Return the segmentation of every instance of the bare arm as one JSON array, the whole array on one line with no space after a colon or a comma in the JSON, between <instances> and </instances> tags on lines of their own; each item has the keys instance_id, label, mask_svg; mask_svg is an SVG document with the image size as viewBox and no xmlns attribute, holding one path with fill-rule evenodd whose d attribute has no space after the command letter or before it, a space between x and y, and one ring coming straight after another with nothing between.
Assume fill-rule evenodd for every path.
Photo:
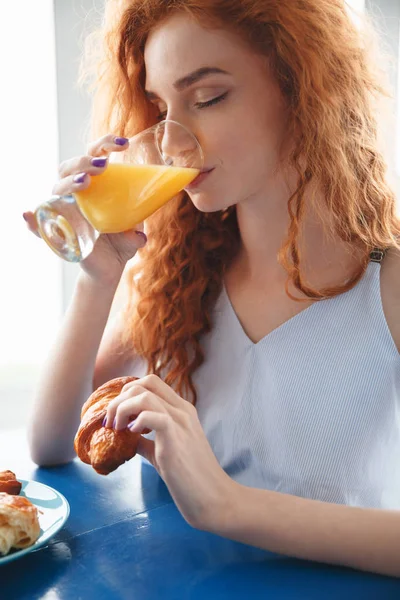
<instances>
[{"instance_id":1,"label":"bare arm","mask_svg":"<svg viewBox=\"0 0 400 600\"><path fill-rule=\"evenodd\" d=\"M210 530L235 540L275 552L299 558L341 565L391 576L400 577L400 511L351 507L312 500L275 492L244 487L234 482L228 499L231 509L227 512L219 512L219 520L213 520ZM386 318L395 343L400 351L400 329L398 316L400 307L400 280L398 276L400 265L400 253L392 248L383 262L381 274L382 299Z\"/></svg>"},{"instance_id":2,"label":"bare arm","mask_svg":"<svg viewBox=\"0 0 400 600\"><path fill-rule=\"evenodd\" d=\"M113 351L112 336L108 335L102 340L115 293L126 264L147 241L139 224L136 230L113 234L102 234L97 241L94 250L81 264L82 268L71 303L44 370L37 393L28 433L31 456L36 463L42 465L51 465L68 462L74 458L73 440L79 424L81 407L93 390L93 379L98 386L101 378L112 373L120 374L124 357ZM91 178L101 174L107 167L107 161L93 163L93 157L107 157L109 153L126 149L128 141L109 134L93 143L88 150L88 155L70 159L60 165L60 180L53 189L54 194L63 195L86 189L90 184ZM24 216L31 231L38 235L36 219L33 213L27 212ZM100 366L94 379L96 359L101 344L102 348ZM114 330L114 339L118 338L119 332ZM75 177L78 173L82 176L76 182Z\"/></svg>"},{"instance_id":3,"label":"bare arm","mask_svg":"<svg viewBox=\"0 0 400 600\"><path fill-rule=\"evenodd\" d=\"M130 430L141 434L146 428L155 432L154 441L141 437L137 451L152 463L164 481L178 509L190 525L239 542L289 556L400 577L400 511L354 507L313 500L278 492L247 487L235 481L223 470L209 444L200 422L196 408L179 395L155 374L150 374L139 381L128 384L123 394L108 406L107 414L108 426L116 419L116 429L123 429L131 420L131 415L138 415Z\"/></svg>"},{"instance_id":4,"label":"bare arm","mask_svg":"<svg viewBox=\"0 0 400 600\"><path fill-rule=\"evenodd\" d=\"M50 354L37 390L35 404L29 429L29 442L32 459L38 464L47 465L67 462L74 457L73 440L80 421L80 411L83 403L93 391L93 380L96 358L109 314L117 284L105 286L97 283L83 272L79 276L72 301Z\"/></svg>"},{"instance_id":5,"label":"bare arm","mask_svg":"<svg viewBox=\"0 0 400 600\"><path fill-rule=\"evenodd\" d=\"M221 515L219 520L206 528L231 539L271 551L303 559L334 564L382 574L400 577L400 511L362 508L345 506L307 499L272 491L249 488L233 482L232 494L229 494L230 510Z\"/></svg>"}]
</instances>

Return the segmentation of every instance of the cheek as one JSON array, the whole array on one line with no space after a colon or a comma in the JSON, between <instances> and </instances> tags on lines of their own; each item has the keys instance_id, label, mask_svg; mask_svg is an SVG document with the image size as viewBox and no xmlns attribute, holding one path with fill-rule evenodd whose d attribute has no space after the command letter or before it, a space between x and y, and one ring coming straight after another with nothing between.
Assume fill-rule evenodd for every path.
<instances>
[{"instance_id":1,"label":"cheek","mask_svg":"<svg viewBox=\"0 0 400 600\"><path fill-rule=\"evenodd\" d=\"M219 145L220 154L216 155L220 158L223 173L228 175L232 191L236 190L240 193L254 191L265 184L275 173L278 167L281 139L277 134L277 130L264 123L257 122L253 119L242 120Z\"/></svg>"},{"instance_id":2,"label":"cheek","mask_svg":"<svg viewBox=\"0 0 400 600\"><path fill-rule=\"evenodd\" d=\"M204 135L206 154L215 160L216 165L221 164L223 167L241 174L257 171L263 165L276 166L277 160L284 137L285 116L279 106L262 107L254 103L249 105L245 101L237 109L224 113Z\"/></svg>"},{"instance_id":3,"label":"cheek","mask_svg":"<svg viewBox=\"0 0 400 600\"><path fill-rule=\"evenodd\" d=\"M258 106L252 106L247 110L243 110L243 104L240 109L230 112L226 112L213 122L213 126L204 132L204 148L208 165L217 167L216 177L212 185L205 185L202 192L193 196L194 203L201 210L217 210L239 202L249 195L256 194L263 190L275 174L278 168L279 154L283 137L283 115L275 110L267 110Z\"/></svg>"}]
</instances>

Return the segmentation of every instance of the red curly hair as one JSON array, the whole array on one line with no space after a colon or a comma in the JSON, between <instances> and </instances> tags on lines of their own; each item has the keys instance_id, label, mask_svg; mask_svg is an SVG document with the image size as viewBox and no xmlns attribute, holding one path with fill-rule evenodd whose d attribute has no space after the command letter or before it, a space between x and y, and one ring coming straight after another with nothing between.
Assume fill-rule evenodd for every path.
<instances>
[{"instance_id":1,"label":"red curly hair","mask_svg":"<svg viewBox=\"0 0 400 600\"><path fill-rule=\"evenodd\" d=\"M362 36L351 20L343 0L107 0L104 24L90 40L99 42L96 63L94 109L96 134L114 131L129 137L156 122L155 110L144 95L144 46L151 29L176 11L186 11L205 26L229 28L241 36L258 53L266 56L289 108L291 129L296 143L289 161L298 174L298 186L288 202L290 221L287 238L278 257L288 274L288 280L308 298L319 300L335 296L352 288L364 274L371 250L377 248L399 247L400 224L396 214L394 194L385 181L386 165L378 149L374 101L383 92L373 71ZM235 206L224 212L206 214L198 211L184 192L147 220L149 240L138 261L128 270L130 294L126 307L127 338L134 352L147 360L149 371L160 375L182 395L192 394L195 404L196 392L191 376L204 360L200 341L212 328L212 310L221 291L224 273L238 252L240 239ZM310 288L302 279L298 241L305 205L305 193L315 181L323 188L325 202L334 220L328 234L340 238L361 252L365 259L352 278L339 287L317 290Z\"/></svg>"}]
</instances>

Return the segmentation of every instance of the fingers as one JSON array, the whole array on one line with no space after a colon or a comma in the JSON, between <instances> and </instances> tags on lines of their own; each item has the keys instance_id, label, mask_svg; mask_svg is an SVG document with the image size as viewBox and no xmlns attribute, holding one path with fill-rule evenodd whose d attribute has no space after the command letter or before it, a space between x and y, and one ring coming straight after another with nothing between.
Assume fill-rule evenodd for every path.
<instances>
[{"instance_id":1,"label":"fingers","mask_svg":"<svg viewBox=\"0 0 400 600\"><path fill-rule=\"evenodd\" d=\"M140 433L149 430L157 432L166 431L171 428L173 424L173 420L170 414L151 411L142 411L135 421L129 428L131 432Z\"/></svg>"},{"instance_id":2,"label":"fingers","mask_svg":"<svg viewBox=\"0 0 400 600\"><path fill-rule=\"evenodd\" d=\"M103 422L105 426L119 430L126 428L129 423L139 414L133 412L135 397L139 396L144 393L144 390L140 388L133 390L128 393L124 392L125 385L120 394L109 403L107 409L106 418Z\"/></svg>"},{"instance_id":3,"label":"fingers","mask_svg":"<svg viewBox=\"0 0 400 600\"><path fill-rule=\"evenodd\" d=\"M39 238L41 237L39 233L36 219L35 214L30 211L23 213L23 217L26 222L28 229Z\"/></svg>"},{"instance_id":4,"label":"fingers","mask_svg":"<svg viewBox=\"0 0 400 600\"><path fill-rule=\"evenodd\" d=\"M139 386L160 397L170 405L177 408L181 408L186 405L191 406L187 401L183 403L181 398L177 395L171 387L154 374L150 374L136 381L131 382L125 385L122 391L131 390Z\"/></svg>"},{"instance_id":5,"label":"fingers","mask_svg":"<svg viewBox=\"0 0 400 600\"><path fill-rule=\"evenodd\" d=\"M145 233L139 229L135 228L134 230L128 230L124 232L123 231L126 241L129 243L133 242L137 248L137 249L141 249L142 248L146 245L147 241L147 237Z\"/></svg>"},{"instance_id":6,"label":"fingers","mask_svg":"<svg viewBox=\"0 0 400 600\"><path fill-rule=\"evenodd\" d=\"M76 173L75 175L71 175L64 178L55 184L52 191L53 195L66 195L83 190L89 187L91 180L90 174L85 173Z\"/></svg>"},{"instance_id":7,"label":"fingers","mask_svg":"<svg viewBox=\"0 0 400 600\"><path fill-rule=\"evenodd\" d=\"M126 138L116 136L112 134L108 134L97 140L91 143L88 147L88 154L93 157L98 157L109 154L112 152L116 152L126 150L128 146L129 140Z\"/></svg>"},{"instance_id":8,"label":"fingers","mask_svg":"<svg viewBox=\"0 0 400 600\"><path fill-rule=\"evenodd\" d=\"M143 233L144 233L144 222L140 222L142 223L138 223L135 227L135 230L136 232L139 231ZM147 240L147 237L146 238Z\"/></svg>"},{"instance_id":9,"label":"fingers","mask_svg":"<svg viewBox=\"0 0 400 600\"><path fill-rule=\"evenodd\" d=\"M106 419L104 422L106 427L112 427L117 430L124 430L141 412L149 410L161 413L166 413L166 407L160 398L144 389L139 387L138 389L126 391L122 393L109 403L107 410Z\"/></svg>"},{"instance_id":10,"label":"fingers","mask_svg":"<svg viewBox=\"0 0 400 600\"><path fill-rule=\"evenodd\" d=\"M129 139L109 134L89 145L87 155L75 157L62 162L59 167L59 173L60 179L53 188L52 193L60 196L67 195L84 190L89 187L92 176L99 175L104 172L108 164L108 155L112 152L118 152L126 150L129 145ZM41 237L37 225L36 219L34 213L27 211L23 215L26 222L28 229L38 237ZM145 244L146 239L141 237L140 240L140 248ZM137 228L138 231L143 231L143 226L141 223Z\"/></svg>"},{"instance_id":11,"label":"fingers","mask_svg":"<svg viewBox=\"0 0 400 600\"><path fill-rule=\"evenodd\" d=\"M85 173L92 175L99 175L106 169L108 162L108 156L98 157L94 157L85 155L87 156L74 157L63 162L59 166L59 175L61 179L72 175L81 175Z\"/></svg>"},{"instance_id":12,"label":"fingers","mask_svg":"<svg viewBox=\"0 0 400 600\"><path fill-rule=\"evenodd\" d=\"M59 172L60 180L53 188L53 194L58 195L65 195L77 191L86 189L90 184L90 180L91 176L99 175L104 172L108 164L108 155L112 152L119 152L127 149L129 143L128 139L109 134L92 143L89 147L87 155L75 157L62 162L59 167Z\"/></svg>"},{"instance_id":13,"label":"fingers","mask_svg":"<svg viewBox=\"0 0 400 600\"><path fill-rule=\"evenodd\" d=\"M148 439L140 436L137 446L136 453L140 455L150 462L155 467L155 445L154 441Z\"/></svg>"},{"instance_id":14,"label":"fingers","mask_svg":"<svg viewBox=\"0 0 400 600\"><path fill-rule=\"evenodd\" d=\"M120 152L127 149L129 142L126 138L122 138L109 134L90 144L86 155L71 158L62 162L59 167L59 174L61 178L80 173L88 173L94 175L98 175L107 167L108 157L111 152ZM119 139L120 143L114 141Z\"/></svg>"}]
</instances>

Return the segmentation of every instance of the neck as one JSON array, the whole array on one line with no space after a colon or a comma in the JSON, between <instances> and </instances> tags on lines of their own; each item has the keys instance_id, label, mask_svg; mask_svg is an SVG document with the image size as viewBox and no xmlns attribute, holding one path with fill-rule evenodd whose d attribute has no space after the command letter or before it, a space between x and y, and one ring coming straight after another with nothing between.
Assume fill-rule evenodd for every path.
<instances>
[{"instance_id":1,"label":"neck","mask_svg":"<svg viewBox=\"0 0 400 600\"><path fill-rule=\"evenodd\" d=\"M242 279L255 284L284 286L288 274L278 262L278 253L286 239L290 220L288 212L288 201L295 188L282 178L277 178L269 188L267 193L251 196L241 202L237 205L238 224L241 237L241 248L234 267ZM306 207L300 227L298 242L300 254L300 267L304 279L309 285L320 286L335 284L349 277L360 264L361 257L336 235L328 236L322 223L321 217L317 215L310 202L310 195L304 198ZM325 206L322 194L316 193L314 205ZM323 209L322 218L328 225L331 218L327 210Z\"/></svg>"}]
</instances>

